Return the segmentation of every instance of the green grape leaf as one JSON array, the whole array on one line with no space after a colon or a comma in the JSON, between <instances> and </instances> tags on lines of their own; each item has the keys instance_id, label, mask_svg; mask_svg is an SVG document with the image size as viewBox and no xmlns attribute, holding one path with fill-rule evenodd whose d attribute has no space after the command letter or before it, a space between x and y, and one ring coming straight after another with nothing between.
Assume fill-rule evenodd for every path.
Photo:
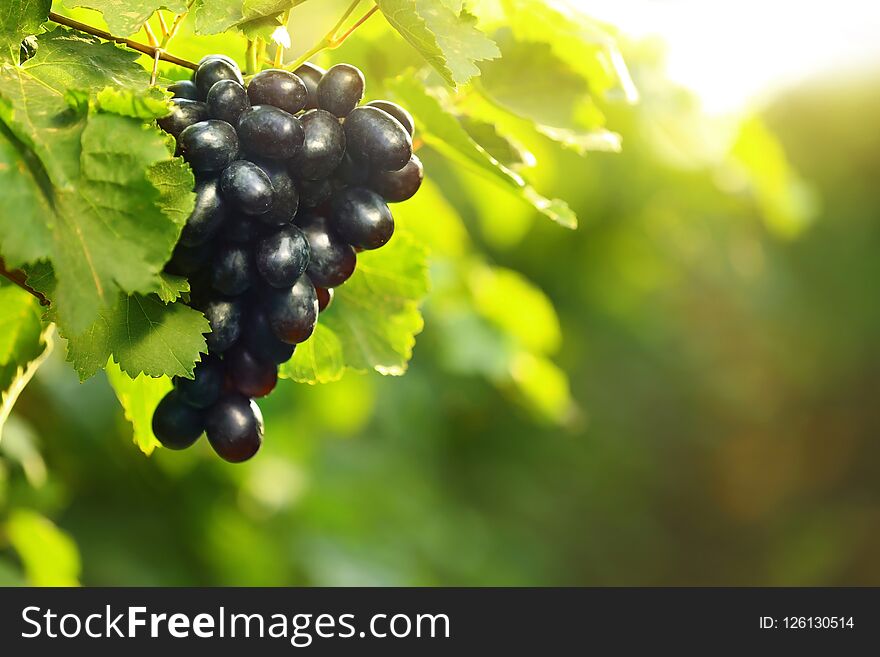
<instances>
[{"instance_id":1,"label":"green grape leaf","mask_svg":"<svg viewBox=\"0 0 880 657\"><path fill-rule=\"evenodd\" d=\"M0 437L2 434L3 426L20 394L52 349L52 342L50 332L44 328L41 318L41 308L36 298L20 288L4 284L0 289Z\"/></svg>"},{"instance_id":2,"label":"green grape leaf","mask_svg":"<svg viewBox=\"0 0 880 657\"><path fill-rule=\"evenodd\" d=\"M148 120L163 117L169 114L171 106L169 102L170 93L156 87L149 88L145 91L134 91L130 89L120 89L112 87L106 87L97 93L96 106L103 111L129 117Z\"/></svg>"},{"instance_id":3,"label":"green grape leaf","mask_svg":"<svg viewBox=\"0 0 880 657\"><path fill-rule=\"evenodd\" d=\"M154 12L160 9L166 9L176 13L181 13L187 10L187 4L185 0L65 0L65 4L71 8L82 7L96 10L102 13L110 31L114 34L126 36L133 34L138 31Z\"/></svg>"},{"instance_id":4,"label":"green grape leaf","mask_svg":"<svg viewBox=\"0 0 880 657\"><path fill-rule=\"evenodd\" d=\"M161 289L159 275L177 239L185 216L192 208L192 193L181 191L192 184L192 175L182 163L174 164L166 135L142 120L149 109L165 112L147 88L148 74L136 64L137 54L59 28L41 37L37 55L20 67L0 66L0 121L3 125L0 165L0 189L14 201L0 221L0 247L8 265L16 267L38 259L51 260L58 283L51 301L57 322L66 334L77 335L95 321L100 311L114 305L119 293L149 293ZM105 91L108 86L146 94L144 102L131 106L123 92L111 95ZM106 111L135 107L140 119Z\"/></svg>"},{"instance_id":5,"label":"green grape leaf","mask_svg":"<svg viewBox=\"0 0 880 657\"><path fill-rule=\"evenodd\" d=\"M190 286L188 280L184 277L170 274L163 272L160 276L160 288L156 295L165 303L171 303L190 291Z\"/></svg>"},{"instance_id":6,"label":"green grape leaf","mask_svg":"<svg viewBox=\"0 0 880 657\"><path fill-rule=\"evenodd\" d=\"M306 0L197 0L195 15L196 33L205 35L218 34L236 27L251 38L257 35L267 37L281 24L280 16L286 11L300 4Z\"/></svg>"},{"instance_id":7,"label":"green grape leaf","mask_svg":"<svg viewBox=\"0 0 880 657\"><path fill-rule=\"evenodd\" d=\"M437 70L447 83L453 86L466 83L480 72L475 62L496 59L500 53L495 43L477 28L475 17L463 8L463 2L448 0L375 0L390 24L407 41Z\"/></svg>"},{"instance_id":8,"label":"green grape leaf","mask_svg":"<svg viewBox=\"0 0 880 657\"><path fill-rule=\"evenodd\" d=\"M629 102L635 102L638 98L638 93L632 80L611 28L596 21L558 2L550 3L543 0L502 0L506 16L505 24L512 32L518 43L538 42L548 44L557 58L562 61L588 83L592 93L613 97L618 96Z\"/></svg>"},{"instance_id":9,"label":"green grape leaf","mask_svg":"<svg viewBox=\"0 0 880 657\"><path fill-rule=\"evenodd\" d=\"M5 0L0 8L0 62L7 61L17 65L19 58L20 42L26 37L37 33L40 27L47 19L51 4L51 0Z\"/></svg>"},{"instance_id":10,"label":"green grape leaf","mask_svg":"<svg viewBox=\"0 0 880 657\"><path fill-rule=\"evenodd\" d=\"M361 371L374 370L385 375L403 375L415 344L415 337L424 327L418 304L428 291L427 250L408 234L399 230L390 243L380 251L359 253L357 272L348 282L336 289L333 303L321 316L316 332L307 342L298 346L293 358L279 369L281 375L299 382L322 383L339 380L346 369Z\"/></svg>"},{"instance_id":11,"label":"green grape leaf","mask_svg":"<svg viewBox=\"0 0 880 657\"><path fill-rule=\"evenodd\" d=\"M106 367L107 378L123 409L126 420L132 425L134 442L145 455L149 456L160 444L152 430L152 415L158 403L172 388L172 381L167 377L152 378L140 373L135 379L123 372L116 363L109 361Z\"/></svg>"},{"instance_id":12,"label":"green grape leaf","mask_svg":"<svg viewBox=\"0 0 880 657\"><path fill-rule=\"evenodd\" d=\"M401 76L387 83L388 89L413 115L420 129L420 135L424 142L445 156L456 161L496 183L556 222L568 228L576 228L578 218L564 201L557 199L547 199L530 186L521 176L500 162L475 141L452 112L445 107L438 95L432 95L418 79L412 76Z\"/></svg>"},{"instance_id":13,"label":"green grape leaf","mask_svg":"<svg viewBox=\"0 0 880 657\"><path fill-rule=\"evenodd\" d=\"M134 295L120 297L118 303L109 310L102 311L100 318L82 334L61 336L68 338L68 358L83 381L92 376L112 357L127 375L134 377L141 373L154 377L165 375L191 377L195 364L207 350L204 334L210 332L209 324L201 313L181 303L166 304L156 295L145 296Z\"/></svg>"}]
</instances>

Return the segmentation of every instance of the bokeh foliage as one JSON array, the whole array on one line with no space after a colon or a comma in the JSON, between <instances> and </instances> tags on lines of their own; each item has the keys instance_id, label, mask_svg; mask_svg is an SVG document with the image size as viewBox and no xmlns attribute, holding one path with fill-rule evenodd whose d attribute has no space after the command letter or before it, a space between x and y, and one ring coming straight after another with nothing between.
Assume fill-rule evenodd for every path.
<instances>
[{"instance_id":1,"label":"bokeh foliage","mask_svg":"<svg viewBox=\"0 0 880 657\"><path fill-rule=\"evenodd\" d=\"M412 106L426 132L420 152L430 177L417 197L395 212L401 227L430 250L431 291L423 307L425 322L405 378L348 372L337 381L313 386L284 381L265 405L268 439L258 459L235 468L216 461L205 445L183 454L158 450L147 460L131 443L132 431L103 376L80 385L58 348L20 398L0 445L0 581L10 583L275 585L280 584L878 584L877 415L880 311L876 302L880 149L863 118L878 115L880 98L856 84L791 94L762 116L706 117L695 98L666 80L657 44L631 43L608 27L550 11L548 2L478 2L480 23L506 56L487 64L475 84L453 90L380 20L371 20L337 51L320 56L320 62L353 61L366 70L370 97L392 96ZM307 48L347 3L332 1L295 9L294 52ZM244 55L244 37L199 37L185 30L174 51L195 59L212 50Z\"/></svg>"}]
</instances>

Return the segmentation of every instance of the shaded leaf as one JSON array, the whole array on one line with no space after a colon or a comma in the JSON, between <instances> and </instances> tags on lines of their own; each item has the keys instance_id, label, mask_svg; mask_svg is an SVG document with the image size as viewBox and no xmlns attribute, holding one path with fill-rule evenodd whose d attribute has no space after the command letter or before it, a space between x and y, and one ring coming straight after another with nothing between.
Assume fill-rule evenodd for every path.
<instances>
[{"instance_id":1,"label":"shaded leaf","mask_svg":"<svg viewBox=\"0 0 880 657\"><path fill-rule=\"evenodd\" d=\"M114 307L101 313L101 317L86 332L73 336L61 334L69 340L68 357L82 380L92 377L112 357L128 375L134 377L141 373L156 377L165 375L191 377L195 364L207 350L204 334L211 332L207 321L201 313L181 303L164 304L156 295L144 296L122 296Z\"/></svg>"}]
</instances>

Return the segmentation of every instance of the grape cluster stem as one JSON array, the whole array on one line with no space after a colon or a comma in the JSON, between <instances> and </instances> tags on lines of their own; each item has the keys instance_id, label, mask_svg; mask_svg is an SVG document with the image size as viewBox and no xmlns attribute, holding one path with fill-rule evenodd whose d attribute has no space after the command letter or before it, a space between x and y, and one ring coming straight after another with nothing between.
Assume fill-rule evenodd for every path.
<instances>
[{"instance_id":1,"label":"grape cluster stem","mask_svg":"<svg viewBox=\"0 0 880 657\"><path fill-rule=\"evenodd\" d=\"M27 276L22 270L16 269L8 269L2 258L0 258L0 274L7 279L36 298L42 306L50 306L50 301L44 295L27 284Z\"/></svg>"}]
</instances>

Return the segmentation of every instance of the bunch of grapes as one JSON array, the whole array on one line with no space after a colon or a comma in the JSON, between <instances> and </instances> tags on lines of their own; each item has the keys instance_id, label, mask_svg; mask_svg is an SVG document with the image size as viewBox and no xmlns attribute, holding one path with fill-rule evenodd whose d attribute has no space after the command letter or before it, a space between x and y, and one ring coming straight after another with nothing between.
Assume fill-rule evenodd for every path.
<instances>
[{"instance_id":1,"label":"bunch of grapes","mask_svg":"<svg viewBox=\"0 0 880 657\"><path fill-rule=\"evenodd\" d=\"M291 358L297 345L311 337L319 314L331 304L334 290L355 272L358 251L380 248L391 239L395 224L387 203L404 201L415 194L424 178L421 162L412 152L413 118L402 107L384 100L363 104L365 77L357 68L342 63L325 71L307 63L294 72L279 69L263 70L246 84L235 61L220 55L203 58L192 80L173 84L173 113L159 121L161 127L176 138L179 152L196 173L196 204L166 270L190 279L189 304L204 313L213 331L207 335L209 354L196 365L193 379L175 378L173 390L158 404L153 417L153 431L164 447L186 449L204 433L219 456L234 463L247 460L259 450L263 436L262 416L254 400L269 394L277 384L278 366Z\"/></svg>"}]
</instances>

